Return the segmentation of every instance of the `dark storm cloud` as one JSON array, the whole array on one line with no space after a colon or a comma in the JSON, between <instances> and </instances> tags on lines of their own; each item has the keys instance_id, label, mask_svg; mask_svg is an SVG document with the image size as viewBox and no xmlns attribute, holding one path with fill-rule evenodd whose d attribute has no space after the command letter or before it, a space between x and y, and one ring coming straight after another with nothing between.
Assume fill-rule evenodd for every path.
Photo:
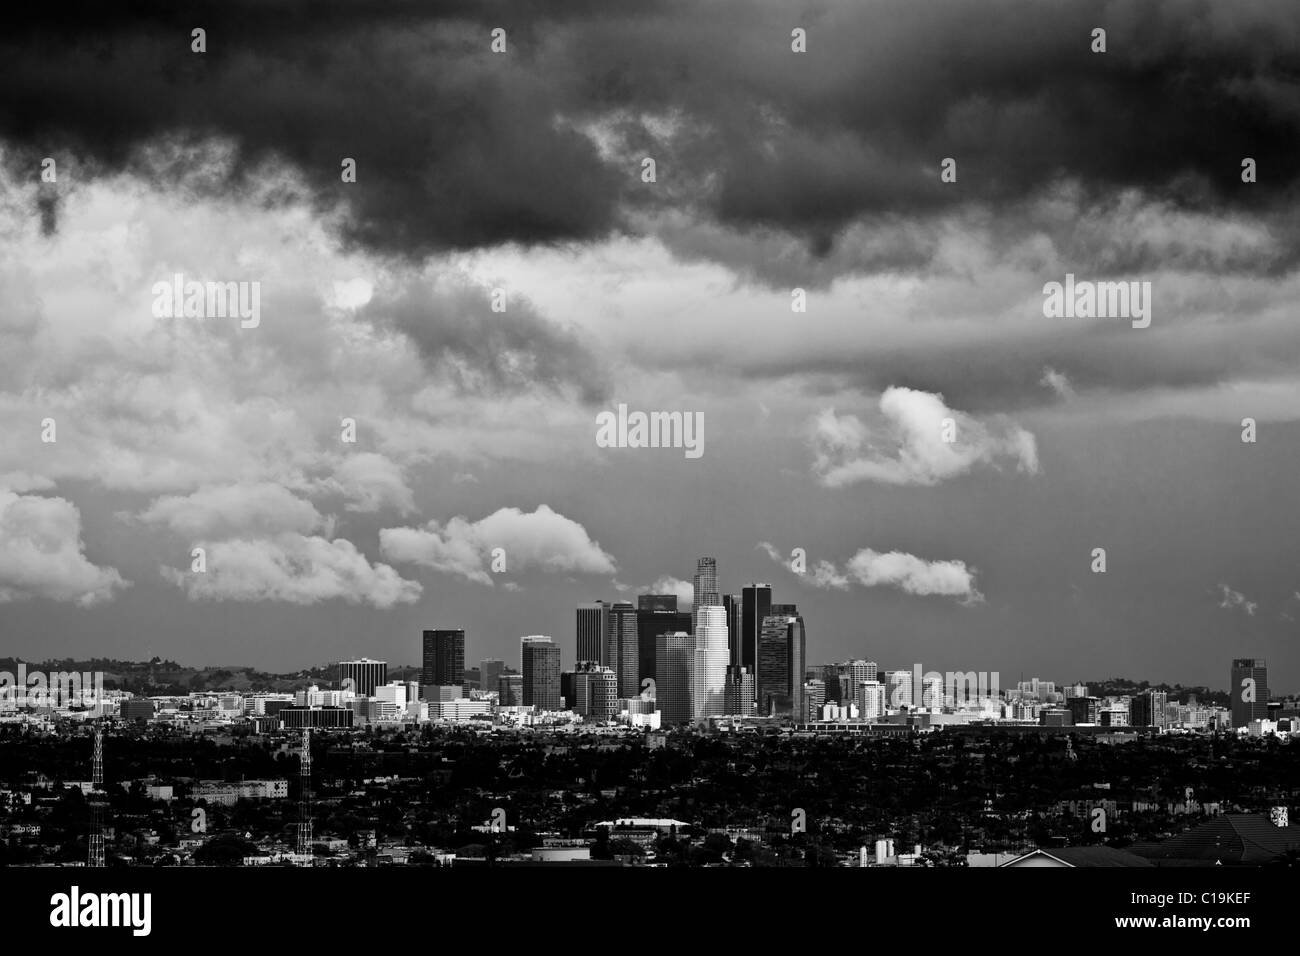
<instances>
[{"instance_id":1,"label":"dark storm cloud","mask_svg":"<svg viewBox=\"0 0 1300 956\"><path fill-rule=\"evenodd\" d=\"M1300 165L1300 7L1293 2L1066 3L1025 0L808 4L729 2L389 3L234 0L195 5L74 3L23 10L0 38L0 135L30 156L71 149L109 167L127 164L138 145L162 133L222 133L238 141L245 166L274 155L303 168L322 203L348 202L346 236L374 248L417 255L437 249L594 239L628 226L622 210L671 205L743 232L765 227L797 235L815 255L829 255L846 224L878 216L924 217L973 200L996 204L1071 177L1091 196L1131 186L1192 208L1263 208L1294 196ZM604 157L578 127L593 123L615 134L614 155ZM639 157L648 153L660 162L660 183L647 189L639 180ZM510 31L511 54L490 55L487 32L497 25ZM358 159L359 183L343 186L337 166L344 155ZM208 54L189 53L189 29L208 29ZM1259 161L1260 183L1240 183L1242 156ZM1108 30L1108 53L1090 53L1090 31L1100 25ZM958 160L958 184L939 183L939 160ZM790 53L790 29L808 29L808 54ZM671 117L671 133L645 117Z\"/></svg>"}]
</instances>

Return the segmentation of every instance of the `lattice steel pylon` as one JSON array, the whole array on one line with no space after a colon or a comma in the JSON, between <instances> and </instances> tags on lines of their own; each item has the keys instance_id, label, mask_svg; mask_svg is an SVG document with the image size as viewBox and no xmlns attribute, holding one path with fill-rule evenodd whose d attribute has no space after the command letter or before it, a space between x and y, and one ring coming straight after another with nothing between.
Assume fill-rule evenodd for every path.
<instances>
[{"instance_id":1,"label":"lattice steel pylon","mask_svg":"<svg viewBox=\"0 0 1300 956\"><path fill-rule=\"evenodd\" d=\"M92 790L90 796L90 829L88 841L88 867L102 868L105 864L104 836L103 747L103 732L101 727L96 723L93 739L92 774Z\"/></svg>"},{"instance_id":2,"label":"lattice steel pylon","mask_svg":"<svg viewBox=\"0 0 1300 956\"><path fill-rule=\"evenodd\" d=\"M310 799L311 767L310 740L310 729L304 728L302 732L300 767L299 820L297 835L297 852L300 862L310 866L312 851L312 825Z\"/></svg>"}]
</instances>

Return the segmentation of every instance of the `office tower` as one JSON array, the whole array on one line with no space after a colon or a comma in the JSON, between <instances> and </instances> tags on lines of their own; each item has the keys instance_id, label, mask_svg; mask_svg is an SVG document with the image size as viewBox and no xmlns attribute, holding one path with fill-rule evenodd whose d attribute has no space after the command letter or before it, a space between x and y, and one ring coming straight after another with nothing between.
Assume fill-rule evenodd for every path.
<instances>
[{"instance_id":1,"label":"office tower","mask_svg":"<svg viewBox=\"0 0 1300 956\"><path fill-rule=\"evenodd\" d=\"M726 675L729 658L727 629L724 608L720 604L700 605L697 611L692 661L691 697L692 719L698 723L708 716L723 714L725 710Z\"/></svg>"},{"instance_id":2,"label":"office tower","mask_svg":"<svg viewBox=\"0 0 1300 956\"><path fill-rule=\"evenodd\" d=\"M1234 659L1231 668L1229 692L1231 696L1231 720L1234 729L1247 726L1253 719L1266 719L1269 696L1266 661L1262 659Z\"/></svg>"},{"instance_id":3,"label":"office tower","mask_svg":"<svg viewBox=\"0 0 1300 956\"><path fill-rule=\"evenodd\" d=\"M843 665L837 664L823 664L819 669L819 675L825 686L826 702L833 702L838 703L844 698L841 689L841 674Z\"/></svg>"},{"instance_id":4,"label":"office tower","mask_svg":"<svg viewBox=\"0 0 1300 956\"><path fill-rule=\"evenodd\" d=\"M747 717L755 715L755 698L754 675L741 665L729 665L727 669L727 678L724 707L727 714Z\"/></svg>"},{"instance_id":5,"label":"office tower","mask_svg":"<svg viewBox=\"0 0 1300 956\"><path fill-rule=\"evenodd\" d=\"M387 662L365 658L340 662L340 684L343 689L351 689L357 696L371 696L375 688L387 683Z\"/></svg>"},{"instance_id":6,"label":"office tower","mask_svg":"<svg viewBox=\"0 0 1300 956\"><path fill-rule=\"evenodd\" d=\"M575 696L573 710L586 719L595 720L607 720L615 714L618 697L616 676L611 669L593 663L579 664L579 669L572 674Z\"/></svg>"},{"instance_id":7,"label":"office tower","mask_svg":"<svg viewBox=\"0 0 1300 956\"><path fill-rule=\"evenodd\" d=\"M570 710L574 709L576 700L575 679L576 672L572 671L561 671L560 681L561 706ZM601 666L597 664L594 666Z\"/></svg>"},{"instance_id":8,"label":"office tower","mask_svg":"<svg viewBox=\"0 0 1300 956\"><path fill-rule=\"evenodd\" d=\"M439 629L423 631L423 653L421 685L463 686L465 663L465 633L463 629Z\"/></svg>"},{"instance_id":9,"label":"office tower","mask_svg":"<svg viewBox=\"0 0 1300 956\"><path fill-rule=\"evenodd\" d=\"M807 711L804 697L805 643L804 626L802 617L785 615L765 617L760 633L758 656L757 691L761 714L791 714L798 720Z\"/></svg>"},{"instance_id":10,"label":"office tower","mask_svg":"<svg viewBox=\"0 0 1300 956\"><path fill-rule=\"evenodd\" d=\"M638 598L638 607L636 611L638 656L638 694L641 682L648 678L655 678L657 640L658 634L690 631L692 624L691 612L677 610L676 595L643 595ZM625 698L630 695L621 693Z\"/></svg>"},{"instance_id":11,"label":"office tower","mask_svg":"<svg viewBox=\"0 0 1300 956\"><path fill-rule=\"evenodd\" d=\"M1089 691L1087 685L1081 683L1077 683L1072 685L1067 685L1063 690L1064 701L1076 697L1085 697L1089 696Z\"/></svg>"},{"instance_id":12,"label":"office tower","mask_svg":"<svg viewBox=\"0 0 1300 956\"><path fill-rule=\"evenodd\" d=\"M397 681L377 686L373 690L373 694L365 695L373 697L375 701L390 704L392 713L403 711L406 707L408 702L407 694L409 687L405 684Z\"/></svg>"},{"instance_id":13,"label":"office tower","mask_svg":"<svg viewBox=\"0 0 1300 956\"><path fill-rule=\"evenodd\" d=\"M876 662L872 661L854 661L855 667L861 666L861 673L865 675L863 679L867 681L878 681L878 666ZM858 673L855 669L854 673Z\"/></svg>"},{"instance_id":14,"label":"office tower","mask_svg":"<svg viewBox=\"0 0 1300 956\"><path fill-rule=\"evenodd\" d=\"M797 714L807 714L807 701L804 691L803 675L806 669L806 659L807 641L805 620L792 605L791 609L789 633L791 684L793 711Z\"/></svg>"},{"instance_id":15,"label":"office tower","mask_svg":"<svg viewBox=\"0 0 1300 956\"><path fill-rule=\"evenodd\" d=\"M845 702L856 700L858 686L865 681L878 681L878 668L875 662L858 659L851 659L840 665L841 688L842 698Z\"/></svg>"},{"instance_id":16,"label":"office tower","mask_svg":"<svg viewBox=\"0 0 1300 956\"><path fill-rule=\"evenodd\" d=\"M740 663L757 675L758 671L757 664L758 646L763 620L771 614L771 586L767 584L752 584L742 589L742 637L740 641ZM757 682L761 686L761 676Z\"/></svg>"},{"instance_id":17,"label":"office tower","mask_svg":"<svg viewBox=\"0 0 1300 956\"><path fill-rule=\"evenodd\" d=\"M483 692L493 692L498 690L498 681L501 674L505 672L505 662L499 659L490 658L481 660L480 667L480 687Z\"/></svg>"},{"instance_id":18,"label":"office tower","mask_svg":"<svg viewBox=\"0 0 1300 956\"><path fill-rule=\"evenodd\" d=\"M1099 720L1100 701L1097 697L1089 696L1071 697L1066 703L1069 710L1074 724L1097 724Z\"/></svg>"},{"instance_id":19,"label":"office tower","mask_svg":"<svg viewBox=\"0 0 1300 956\"><path fill-rule=\"evenodd\" d=\"M576 661L591 661L606 664L606 644L609 631L609 604L604 601L597 601L590 604L578 606L576 614Z\"/></svg>"},{"instance_id":20,"label":"office tower","mask_svg":"<svg viewBox=\"0 0 1300 956\"><path fill-rule=\"evenodd\" d=\"M819 719L822 708L825 703L825 682L819 678L812 678L805 681L804 691L807 704L806 712L797 718L801 720L814 720Z\"/></svg>"},{"instance_id":21,"label":"office tower","mask_svg":"<svg viewBox=\"0 0 1300 956\"><path fill-rule=\"evenodd\" d=\"M639 673L640 663L638 642L637 613L635 606L629 602L617 602L610 608L608 620L609 626L606 646L605 663L615 674L618 680L618 692L620 697L632 697L640 693Z\"/></svg>"},{"instance_id":22,"label":"office tower","mask_svg":"<svg viewBox=\"0 0 1300 956\"><path fill-rule=\"evenodd\" d=\"M734 666L741 666L742 606L742 600L740 594L728 594L723 596L723 604L726 615L729 637L729 644L730 664Z\"/></svg>"},{"instance_id":23,"label":"office tower","mask_svg":"<svg viewBox=\"0 0 1300 956\"><path fill-rule=\"evenodd\" d=\"M884 675L884 681L887 697L887 705L890 709L897 710L905 708L909 711L914 710L914 701L912 681L912 671L886 671Z\"/></svg>"},{"instance_id":24,"label":"office tower","mask_svg":"<svg viewBox=\"0 0 1300 956\"><path fill-rule=\"evenodd\" d=\"M463 691L467 696L471 691L481 689L481 671L479 667L474 667L465 669L463 679Z\"/></svg>"},{"instance_id":25,"label":"office tower","mask_svg":"<svg viewBox=\"0 0 1300 956\"><path fill-rule=\"evenodd\" d=\"M498 706L523 706L523 675L508 668L498 676Z\"/></svg>"},{"instance_id":26,"label":"office tower","mask_svg":"<svg viewBox=\"0 0 1300 956\"><path fill-rule=\"evenodd\" d=\"M693 582L694 586L692 614L692 631L698 624L699 607L721 605L721 599L718 587L716 558L703 557L698 560ZM725 626L725 614L721 625Z\"/></svg>"},{"instance_id":27,"label":"office tower","mask_svg":"<svg viewBox=\"0 0 1300 956\"><path fill-rule=\"evenodd\" d=\"M771 603L768 616L787 617L798 616L797 606L793 604L781 604Z\"/></svg>"},{"instance_id":28,"label":"office tower","mask_svg":"<svg viewBox=\"0 0 1300 956\"><path fill-rule=\"evenodd\" d=\"M638 596L637 605L638 611L649 611L678 612L678 607L677 595L673 594L646 594Z\"/></svg>"},{"instance_id":29,"label":"office tower","mask_svg":"<svg viewBox=\"0 0 1300 956\"><path fill-rule=\"evenodd\" d=\"M662 722L685 722L691 719L692 711L691 704L692 638L688 633L680 631L675 633L662 633L656 636L656 697Z\"/></svg>"},{"instance_id":30,"label":"office tower","mask_svg":"<svg viewBox=\"0 0 1300 956\"><path fill-rule=\"evenodd\" d=\"M856 702L858 706L859 718L865 720L872 720L884 717L887 711L886 686L873 679L860 682L857 687Z\"/></svg>"},{"instance_id":31,"label":"office tower","mask_svg":"<svg viewBox=\"0 0 1300 956\"><path fill-rule=\"evenodd\" d=\"M560 647L552 642L550 636L532 635L521 638L521 647L523 687L523 704L545 711L560 709Z\"/></svg>"},{"instance_id":32,"label":"office tower","mask_svg":"<svg viewBox=\"0 0 1300 956\"><path fill-rule=\"evenodd\" d=\"M922 694L921 705L922 709L931 711L941 709L944 705L944 694L943 677L929 676L922 679Z\"/></svg>"},{"instance_id":33,"label":"office tower","mask_svg":"<svg viewBox=\"0 0 1300 956\"><path fill-rule=\"evenodd\" d=\"M1168 694L1164 691L1153 691L1147 691L1147 695L1150 699L1150 707L1153 720L1152 725L1162 728L1168 727Z\"/></svg>"}]
</instances>

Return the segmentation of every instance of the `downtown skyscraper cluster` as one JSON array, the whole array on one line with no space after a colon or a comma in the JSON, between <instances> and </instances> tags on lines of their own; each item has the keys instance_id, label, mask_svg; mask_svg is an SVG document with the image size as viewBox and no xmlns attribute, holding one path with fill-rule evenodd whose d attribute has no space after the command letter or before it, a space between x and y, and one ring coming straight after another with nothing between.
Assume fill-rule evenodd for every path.
<instances>
[{"instance_id":1,"label":"downtown skyscraper cluster","mask_svg":"<svg viewBox=\"0 0 1300 956\"><path fill-rule=\"evenodd\" d=\"M621 700L652 693L665 723L698 722L715 715L790 715L800 720L807 719L803 679L806 657L805 622L794 604L773 604L771 585L752 583L736 594L721 591L716 558L700 557L693 576L693 599L689 614L679 609L675 595L640 595L637 603L597 601L576 609L576 651L579 669L594 663L612 671Z\"/></svg>"}]
</instances>

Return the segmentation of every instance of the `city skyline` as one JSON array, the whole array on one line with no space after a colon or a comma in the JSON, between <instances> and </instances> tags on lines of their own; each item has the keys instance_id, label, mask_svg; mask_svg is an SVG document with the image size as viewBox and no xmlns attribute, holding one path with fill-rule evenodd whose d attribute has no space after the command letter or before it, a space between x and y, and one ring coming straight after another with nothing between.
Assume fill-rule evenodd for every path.
<instances>
[{"instance_id":1,"label":"city skyline","mask_svg":"<svg viewBox=\"0 0 1300 956\"><path fill-rule=\"evenodd\" d=\"M1300 562L1286 515L1300 512L1300 248L1293 3L1046 4L1032 0L785 4L778 2L404 6L333 5L286 32L293 4L234 0L205 11L206 47L178 11L84 9L72 41L56 11L25 10L0 40L14 77L0 106L0 293L0 635L9 654L247 661L268 668L356 654L395 658L418 629L474 623L486 653L502 656L527 632L566 633L574 606L672 590L692 577L685 555L712 554L727 571L720 597L768 581L801 609L824 655L953 661L953 667L1083 675L1098 666L1190 684L1218 681L1223 657L1265 657L1279 674L1300 673Z\"/></svg>"}]
</instances>

